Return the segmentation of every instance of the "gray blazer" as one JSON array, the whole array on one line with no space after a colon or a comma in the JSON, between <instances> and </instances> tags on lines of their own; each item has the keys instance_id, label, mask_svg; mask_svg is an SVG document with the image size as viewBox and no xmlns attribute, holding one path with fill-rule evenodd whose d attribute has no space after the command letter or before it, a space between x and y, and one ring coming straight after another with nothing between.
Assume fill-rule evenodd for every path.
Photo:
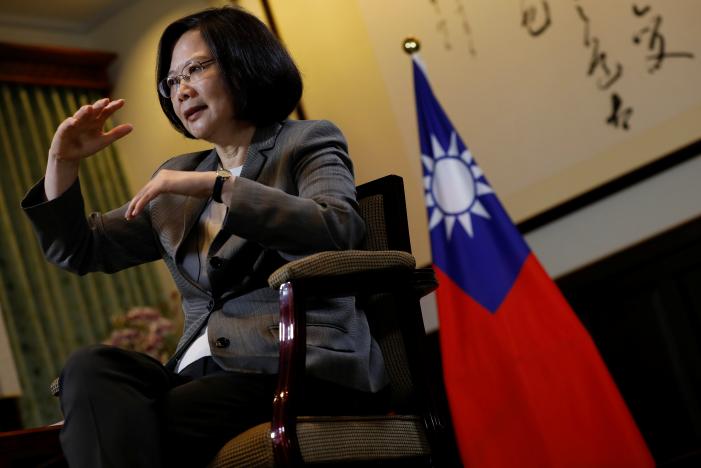
<instances>
[{"instance_id":1,"label":"gray blazer","mask_svg":"<svg viewBox=\"0 0 701 468\"><path fill-rule=\"evenodd\" d=\"M112 272L157 259L165 260L181 295L185 317L184 332L175 354L168 365L172 368L187 347L207 324L210 347L216 362L227 370L260 373L276 373L278 364L278 293L267 286L267 276L287 261L320 251L347 249L357 246L364 236L364 223L356 212L355 187L345 139L334 125L326 121L287 121L256 130L241 175L234 183L232 201L220 232L214 239L208 253L208 273L212 291L203 290L182 268L185 241L206 205L208 200L173 194L162 194L152 201L140 216L130 221L124 220L126 205L104 214L92 213L86 220L79 180L57 199L45 202L43 180L31 188L21 204L33 224L47 259L65 269L82 275L94 271ZM365 391L377 391L387 383L384 365L378 344L371 338L365 314L356 308L354 297L312 301L307 317L307 373L313 376ZM218 159L215 149L175 157L164 163L161 168L191 171L216 171Z\"/></svg>"}]
</instances>

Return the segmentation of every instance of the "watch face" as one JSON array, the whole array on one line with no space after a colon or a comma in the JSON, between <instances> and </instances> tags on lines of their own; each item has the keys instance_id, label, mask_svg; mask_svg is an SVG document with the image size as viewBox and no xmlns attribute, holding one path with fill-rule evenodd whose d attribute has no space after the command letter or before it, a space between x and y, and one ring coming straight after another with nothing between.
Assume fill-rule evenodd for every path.
<instances>
[{"instance_id":1,"label":"watch face","mask_svg":"<svg viewBox=\"0 0 701 468\"><path fill-rule=\"evenodd\" d=\"M228 178L227 179L231 177L231 173L228 171L224 169L218 169L217 171L217 175L224 178Z\"/></svg>"}]
</instances>

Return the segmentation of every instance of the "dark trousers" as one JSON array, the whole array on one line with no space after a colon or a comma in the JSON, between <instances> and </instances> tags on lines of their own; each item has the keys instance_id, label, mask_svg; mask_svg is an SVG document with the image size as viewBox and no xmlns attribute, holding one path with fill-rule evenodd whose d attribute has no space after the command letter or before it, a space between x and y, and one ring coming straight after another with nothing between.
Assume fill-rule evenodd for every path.
<instances>
[{"instance_id":1,"label":"dark trousers","mask_svg":"<svg viewBox=\"0 0 701 468\"><path fill-rule=\"evenodd\" d=\"M192 467L205 466L228 440L249 428L270 419L272 399L277 376L223 371L210 357L196 361L178 374L167 369L156 360L146 355L103 345L81 348L70 356L61 375L61 404L65 419L64 427L61 433L61 443L68 462L72 468L129 467ZM368 394L318 380L306 381L303 407L306 413L329 414L358 414L382 412L386 399L383 394Z\"/></svg>"}]
</instances>

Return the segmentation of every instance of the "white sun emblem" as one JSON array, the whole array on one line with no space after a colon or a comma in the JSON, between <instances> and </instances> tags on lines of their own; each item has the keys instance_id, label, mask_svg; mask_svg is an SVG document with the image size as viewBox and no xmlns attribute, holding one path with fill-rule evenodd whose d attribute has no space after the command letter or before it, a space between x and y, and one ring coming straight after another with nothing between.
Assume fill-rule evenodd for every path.
<instances>
[{"instance_id":1,"label":"white sun emblem","mask_svg":"<svg viewBox=\"0 0 701 468\"><path fill-rule=\"evenodd\" d=\"M470 152L467 148L460 155L457 145L457 136L454 131L451 136L450 144L447 153L443 148L435 136L431 134L431 141L434 158L422 154L422 160L428 175L424 177L425 198L427 207L433 208L429 224L430 231L444 220L447 236L450 241L456 219L461 225L469 237L473 237L473 227L471 215L479 216L486 219L490 219L489 214L479 200L479 196L493 193L492 189L485 183L477 180L484 174L474 161Z\"/></svg>"}]
</instances>

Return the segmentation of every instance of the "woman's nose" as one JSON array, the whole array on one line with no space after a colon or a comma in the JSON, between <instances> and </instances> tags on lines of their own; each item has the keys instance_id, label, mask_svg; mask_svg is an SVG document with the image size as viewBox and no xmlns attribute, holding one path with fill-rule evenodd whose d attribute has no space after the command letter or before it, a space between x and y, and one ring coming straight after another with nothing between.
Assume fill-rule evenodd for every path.
<instances>
[{"instance_id":1,"label":"woman's nose","mask_svg":"<svg viewBox=\"0 0 701 468\"><path fill-rule=\"evenodd\" d=\"M183 101L194 96L195 90L189 84L183 80L178 84L177 91L177 96L178 100Z\"/></svg>"}]
</instances>

